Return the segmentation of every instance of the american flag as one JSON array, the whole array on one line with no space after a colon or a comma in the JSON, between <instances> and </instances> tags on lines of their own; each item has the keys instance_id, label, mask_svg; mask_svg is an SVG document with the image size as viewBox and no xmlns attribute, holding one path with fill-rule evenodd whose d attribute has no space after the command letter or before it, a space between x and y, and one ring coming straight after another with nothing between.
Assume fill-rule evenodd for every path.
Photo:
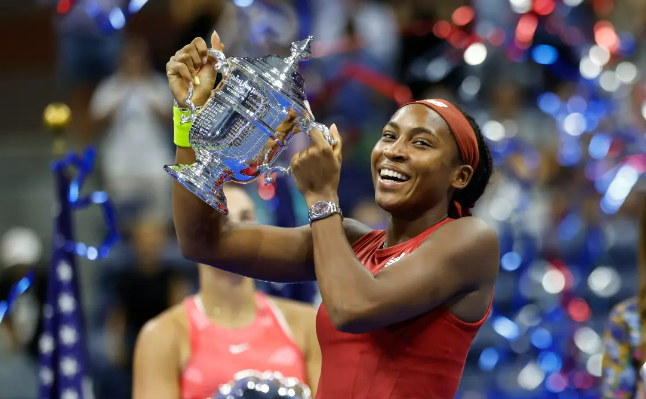
<instances>
[{"instance_id":1,"label":"american flag","mask_svg":"<svg viewBox=\"0 0 646 399\"><path fill-rule=\"evenodd\" d=\"M86 359L83 316L74 254L69 247L73 245L71 208L68 198L69 181L62 166L54 168L56 187L56 201L54 207L54 221L51 264L49 272L47 295L43 311L43 331L39 341L40 355L40 368L39 372L40 386L39 399L87 399L91 394L86 373Z\"/></svg>"}]
</instances>

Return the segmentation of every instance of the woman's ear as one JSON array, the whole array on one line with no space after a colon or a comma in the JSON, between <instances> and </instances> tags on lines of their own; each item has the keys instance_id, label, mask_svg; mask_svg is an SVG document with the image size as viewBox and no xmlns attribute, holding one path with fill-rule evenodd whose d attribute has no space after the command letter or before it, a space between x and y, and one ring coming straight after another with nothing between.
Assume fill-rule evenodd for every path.
<instances>
[{"instance_id":1,"label":"woman's ear","mask_svg":"<svg viewBox=\"0 0 646 399\"><path fill-rule=\"evenodd\" d=\"M469 165L461 165L456 169L453 180L451 185L454 189L459 190L464 189L469 183L473 175L473 168Z\"/></svg>"}]
</instances>

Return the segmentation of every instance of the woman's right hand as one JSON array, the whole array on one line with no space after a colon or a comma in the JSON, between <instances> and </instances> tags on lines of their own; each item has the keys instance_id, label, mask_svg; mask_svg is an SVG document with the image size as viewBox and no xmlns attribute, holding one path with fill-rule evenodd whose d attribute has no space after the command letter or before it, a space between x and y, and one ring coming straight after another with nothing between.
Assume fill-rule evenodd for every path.
<instances>
[{"instance_id":1,"label":"woman's right hand","mask_svg":"<svg viewBox=\"0 0 646 399\"><path fill-rule=\"evenodd\" d=\"M208 99L214 87L217 75L215 68L216 59L208 54L208 48L206 42L201 38L196 38L192 42L175 53L170 59L166 66L166 71L168 78L170 89L175 99L180 107L187 107L184 101L188 93L188 86L193 84L194 90L192 101L195 106L202 106ZM215 31L213 31L211 38L212 49L216 50L223 51L224 47Z\"/></svg>"}]
</instances>

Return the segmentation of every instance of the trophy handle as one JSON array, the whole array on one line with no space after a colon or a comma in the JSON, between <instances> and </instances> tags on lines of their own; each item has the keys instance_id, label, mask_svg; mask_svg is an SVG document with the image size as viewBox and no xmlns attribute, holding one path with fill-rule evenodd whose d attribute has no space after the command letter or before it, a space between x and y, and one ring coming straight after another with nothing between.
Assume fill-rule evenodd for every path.
<instances>
[{"instance_id":1,"label":"trophy handle","mask_svg":"<svg viewBox=\"0 0 646 399\"><path fill-rule=\"evenodd\" d=\"M291 166L286 168L281 166L270 166L269 154L265 154L263 162L259 167L258 170L260 173L264 173L264 184L268 185L274 182L274 178L272 176L273 172L278 172L282 173L286 175L291 175Z\"/></svg>"},{"instance_id":2,"label":"trophy handle","mask_svg":"<svg viewBox=\"0 0 646 399\"><path fill-rule=\"evenodd\" d=\"M266 185L270 184L275 180L272 176L272 172L279 172L287 175L291 175L291 166L286 168L279 166L275 166L271 167L268 162L268 157L266 154L264 162L259 168L260 172L265 174L264 181ZM330 145L334 145L337 143L337 139L332 138L330 130L324 125L316 122L311 122L303 126L303 131L309 136L311 130L316 129L321 131Z\"/></svg>"},{"instance_id":3,"label":"trophy handle","mask_svg":"<svg viewBox=\"0 0 646 399\"><path fill-rule=\"evenodd\" d=\"M208 54L212 56L216 59L216 63L214 67L216 71L222 74L224 80L227 78L231 71L231 67L223 52L218 50L208 49ZM196 107L192 101L194 90L193 86L191 84L188 88L188 93L184 100L184 102L188 107L190 111L190 115L182 115L180 119L180 125L191 122L194 122L197 116L198 107Z\"/></svg>"},{"instance_id":4,"label":"trophy handle","mask_svg":"<svg viewBox=\"0 0 646 399\"><path fill-rule=\"evenodd\" d=\"M274 182L275 179L271 176L275 172L279 172L284 174L285 175L290 175L291 173L291 166L286 168L284 167L279 166L275 166L273 167L269 167L263 168L264 176L264 185L268 185Z\"/></svg>"},{"instance_id":5,"label":"trophy handle","mask_svg":"<svg viewBox=\"0 0 646 399\"><path fill-rule=\"evenodd\" d=\"M328 143L332 146L336 144L337 140L333 138L330 131L328 127L320 123L314 122L310 122L303 125L302 129L309 137L311 130L316 129L322 132Z\"/></svg>"},{"instance_id":6,"label":"trophy handle","mask_svg":"<svg viewBox=\"0 0 646 399\"><path fill-rule=\"evenodd\" d=\"M208 49L208 54L212 56L216 59L215 70L222 74L223 78L227 78L231 71L231 66L228 61L225 55L222 51L212 49Z\"/></svg>"}]
</instances>

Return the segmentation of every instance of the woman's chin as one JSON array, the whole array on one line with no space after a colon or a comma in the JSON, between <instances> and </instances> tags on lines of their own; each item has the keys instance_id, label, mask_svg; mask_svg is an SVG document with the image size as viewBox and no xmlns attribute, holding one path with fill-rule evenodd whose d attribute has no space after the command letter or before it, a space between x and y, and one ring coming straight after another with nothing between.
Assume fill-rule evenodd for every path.
<instances>
[{"instance_id":1,"label":"woman's chin","mask_svg":"<svg viewBox=\"0 0 646 399\"><path fill-rule=\"evenodd\" d=\"M381 209L390 214L395 213L401 208L403 204L400 198L393 198L388 195L384 196L377 194L375 197L375 202Z\"/></svg>"}]
</instances>

